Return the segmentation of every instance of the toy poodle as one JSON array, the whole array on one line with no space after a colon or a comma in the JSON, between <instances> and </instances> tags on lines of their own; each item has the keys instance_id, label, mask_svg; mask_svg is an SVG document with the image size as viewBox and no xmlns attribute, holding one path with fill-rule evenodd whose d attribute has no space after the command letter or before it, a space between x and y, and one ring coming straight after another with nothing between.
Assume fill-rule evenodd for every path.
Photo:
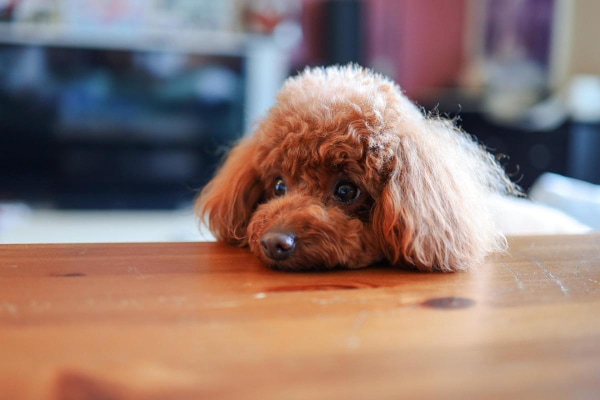
<instances>
[{"instance_id":1,"label":"toy poodle","mask_svg":"<svg viewBox=\"0 0 600 400\"><path fill-rule=\"evenodd\" d=\"M308 69L285 82L274 105L252 135L245 137L232 150L216 175L201 192L195 204L195 212L219 240L238 246L247 246L268 267L285 270L359 268L382 262L423 271L458 271L480 263L488 253L505 248L505 239L494 223L491 199L495 196L518 193L518 189L506 175L498 160L452 122L436 115L426 114L406 97L395 83L386 77L355 65Z\"/></svg>"}]
</instances>

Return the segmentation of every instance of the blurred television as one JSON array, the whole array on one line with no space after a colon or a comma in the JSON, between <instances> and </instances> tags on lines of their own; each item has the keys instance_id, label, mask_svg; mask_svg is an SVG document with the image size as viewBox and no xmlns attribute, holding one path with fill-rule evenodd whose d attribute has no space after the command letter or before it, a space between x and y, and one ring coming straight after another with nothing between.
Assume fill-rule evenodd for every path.
<instances>
[{"instance_id":1,"label":"blurred television","mask_svg":"<svg viewBox=\"0 0 600 400\"><path fill-rule=\"evenodd\" d=\"M47 46L24 44L0 44L0 199L45 203L60 207L76 208L168 208L180 206L190 201L213 172L226 146L239 137L243 130L243 60L239 57L209 57L181 51L155 51Z\"/></svg>"}]
</instances>

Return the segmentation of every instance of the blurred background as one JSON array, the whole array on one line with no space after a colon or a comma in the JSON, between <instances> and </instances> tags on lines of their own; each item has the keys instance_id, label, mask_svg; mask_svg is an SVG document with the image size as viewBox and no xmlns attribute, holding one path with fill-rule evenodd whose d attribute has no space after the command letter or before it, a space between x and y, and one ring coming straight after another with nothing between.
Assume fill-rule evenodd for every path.
<instances>
[{"instance_id":1,"label":"blurred background","mask_svg":"<svg viewBox=\"0 0 600 400\"><path fill-rule=\"evenodd\" d=\"M392 77L423 108L448 116L497 154L506 154L502 161L510 175L535 199L563 210L600 230L600 24L600 2L591 0L104 0L0 0L0 243L202 240L191 208L193 199L215 170L229 145L246 133L273 103L275 94L284 79L309 66L356 62Z\"/></svg>"}]
</instances>

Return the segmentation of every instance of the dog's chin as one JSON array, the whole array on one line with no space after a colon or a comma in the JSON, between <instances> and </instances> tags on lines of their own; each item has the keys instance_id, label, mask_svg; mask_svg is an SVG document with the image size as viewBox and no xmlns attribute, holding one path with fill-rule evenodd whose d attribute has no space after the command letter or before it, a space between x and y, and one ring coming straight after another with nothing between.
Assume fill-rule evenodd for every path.
<instances>
[{"instance_id":1,"label":"dog's chin","mask_svg":"<svg viewBox=\"0 0 600 400\"><path fill-rule=\"evenodd\" d=\"M348 268L342 265L331 266L327 266L323 264L316 264L294 265L287 265L283 263L273 262L269 262L264 264L271 269L276 271L289 272L321 272L346 269Z\"/></svg>"},{"instance_id":2,"label":"dog's chin","mask_svg":"<svg viewBox=\"0 0 600 400\"><path fill-rule=\"evenodd\" d=\"M382 257L365 257L364 253L355 257L347 254L343 257L346 261L340 261L340 255L326 252L323 248L314 249L311 251L303 248L300 244L295 252L287 258L283 260L275 260L267 256L260 247L251 245L251 250L265 266L274 270L290 272L318 272L338 270L357 269L364 268L380 261Z\"/></svg>"},{"instance_id":3,"label":"dog's chin","mask_svg":"<svg viewBox=\"0 0 600 400\"><path fill-rule=\"evenodd\" d=\"M257 256L264 265L273 270L287 272L320 272L340 270L343 270L351 268L346 265L340 263L334 264L329 264L322 262L306 262L284 261L280 261L272 260L262 254ZM362 267L353 267L357 269Z\"/></svg>"}]
</instances>

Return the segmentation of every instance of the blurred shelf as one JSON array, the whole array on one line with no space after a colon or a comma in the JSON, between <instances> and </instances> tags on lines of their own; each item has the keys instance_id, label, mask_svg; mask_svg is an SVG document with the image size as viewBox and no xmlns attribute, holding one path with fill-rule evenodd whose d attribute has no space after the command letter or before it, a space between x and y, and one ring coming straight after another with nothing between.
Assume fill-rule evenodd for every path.
<instances>
[{"instance_id":1,"label":"blurred shelf","mask_svg":"<svg viewBox=\"0 0 600 400\"><path fill-rule=\"evenodd\" d=\"M0 44L60 47L88 49L159 52L181 52L210 57L239 57L244 59L246 76L245 99L246 106L244 127L246 132L263 115L274 102L276 93L289 73L289 63L291 51L295 45L293 34L291 38L275 34L269 35L232 31L220 31L198 30L95 27L46 23L0 22Z\"/></svg>"},{"instance_id":2,"label":"blurred shelf","mask_svg":"<svg viewBox=\"0 0 600 400\"><path fill-rule=\"evenodd\" d=\"M55 24L0 22L0 43L68 47L77 47L101 49L152 51L182 51L197 54L207 54L213 56L245 56L248 44L255 40L266 40L266 36L230 31L171 30L163 29L120 28L92 27Z\"/></svg>"}]
</instances>

